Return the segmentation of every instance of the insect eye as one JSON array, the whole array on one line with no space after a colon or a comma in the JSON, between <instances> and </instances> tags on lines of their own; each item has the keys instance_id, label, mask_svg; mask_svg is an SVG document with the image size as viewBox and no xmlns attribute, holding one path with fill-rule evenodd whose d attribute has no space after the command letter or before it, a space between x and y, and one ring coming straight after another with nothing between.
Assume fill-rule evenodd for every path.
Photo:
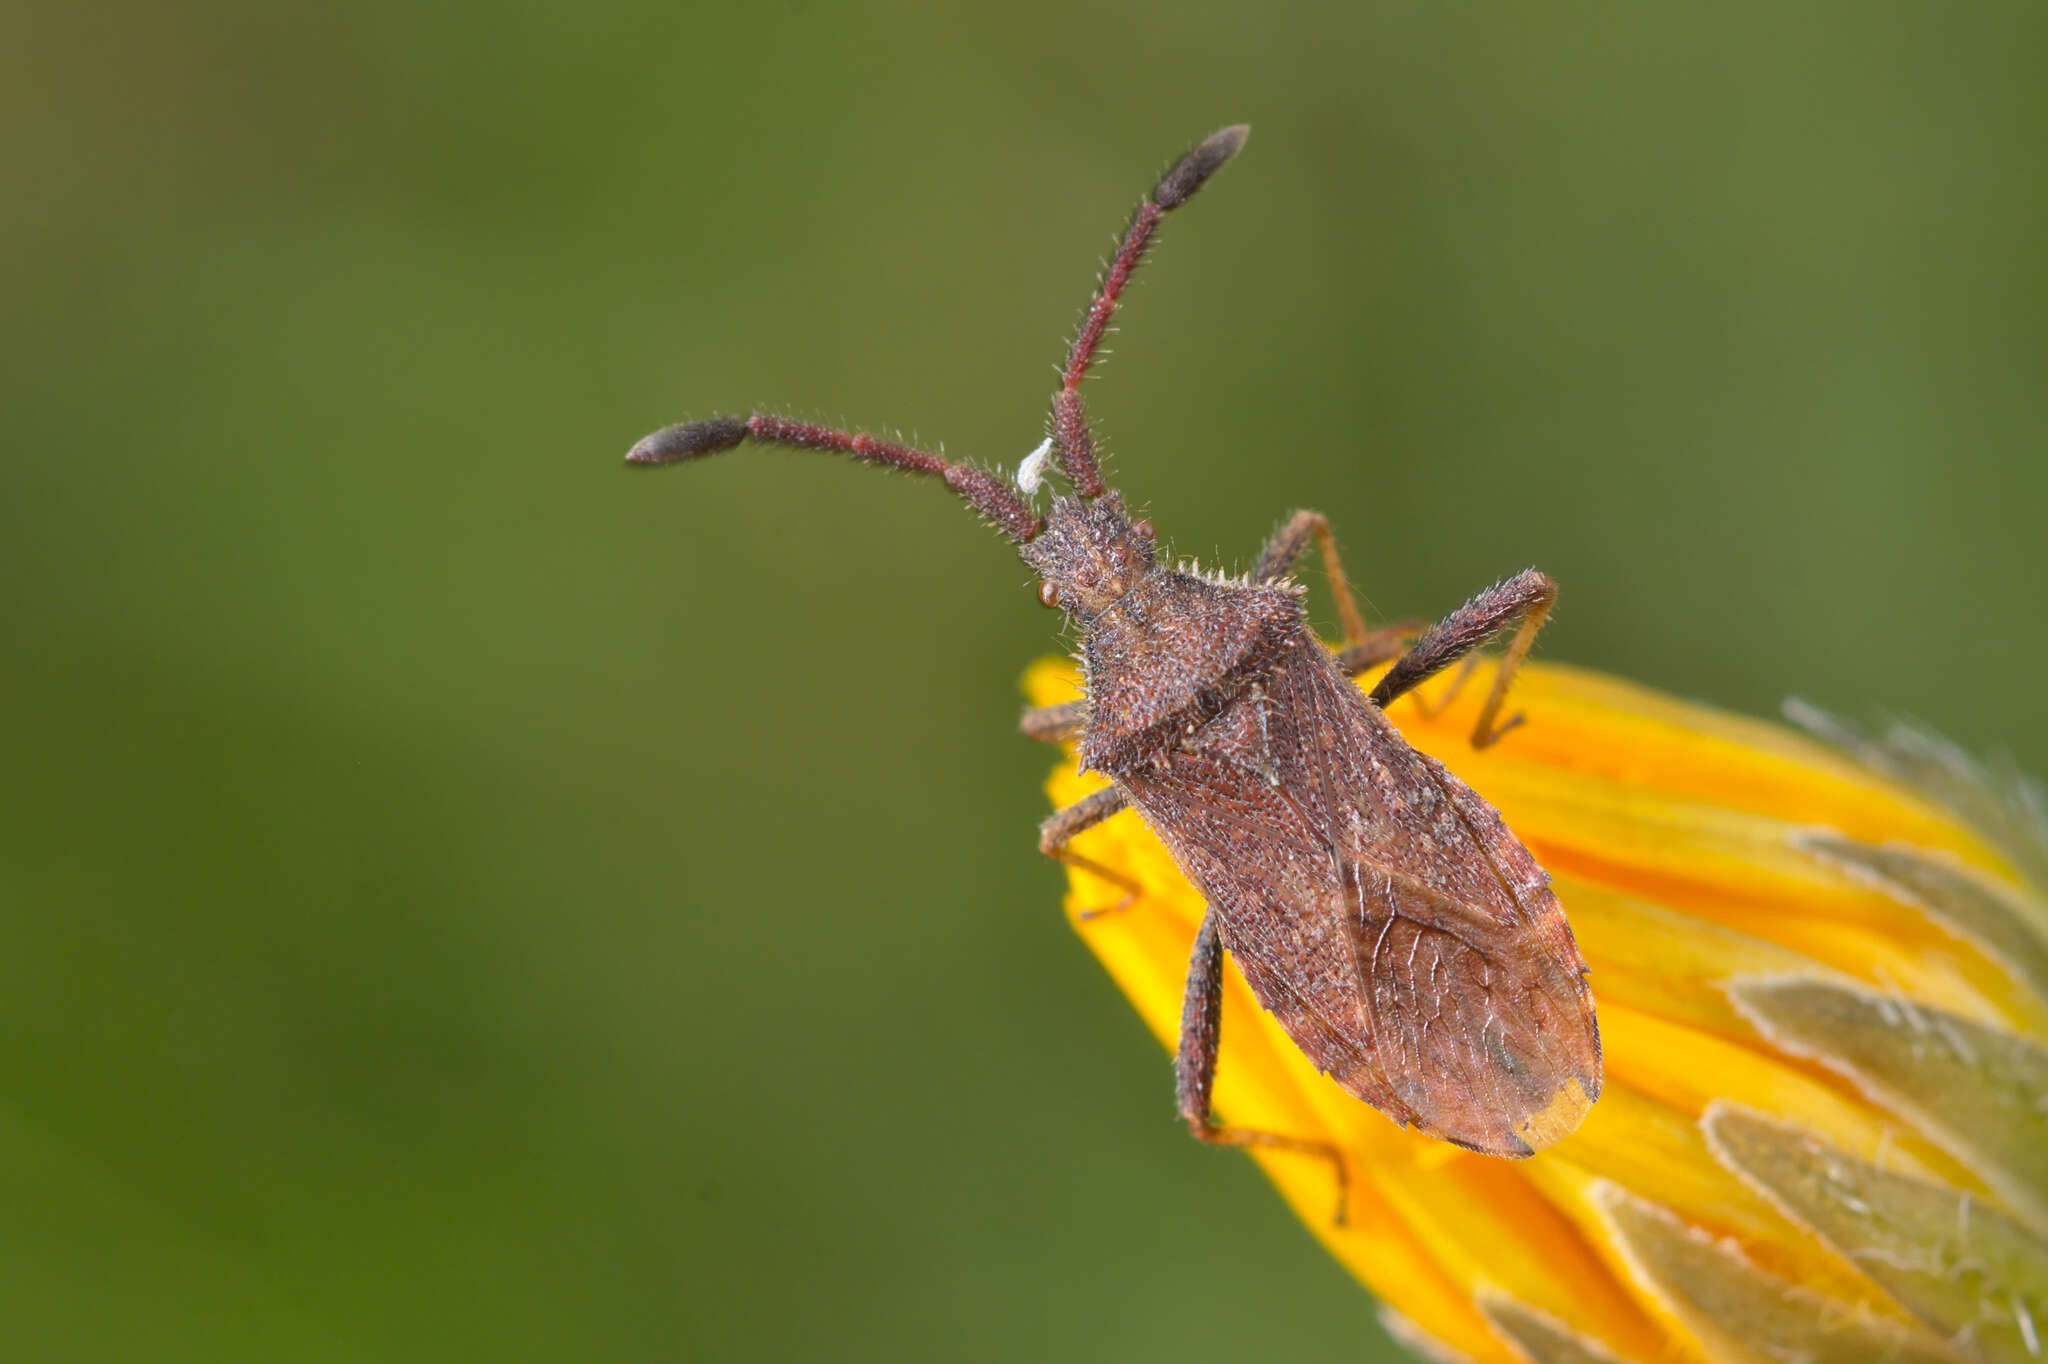
<instances>
[{"instance_id":1,"label":"insect eye","mask_svg":"<svg viewBox=\"0 0 2048 1364\"><path fill-rule=\"evenodd\" d=\"M1131 532L1141 539L1148 542L1154 540L1156 533L1153 523L1147 518L1140 518L1131 524Z\"/></svg>"},{"instance_id":2,"label":"insect eye","mask_svg":"<svg viewBox=\"0 0 2048 1364\"><path fill-rule=\"evenodd\" d=\"M1038 598L1042 605L1049 608L1057 608L1060 604L1060 594L1056 585L1050 581L1041 581L1037 592Z\"/></svg>"}]
</instances>

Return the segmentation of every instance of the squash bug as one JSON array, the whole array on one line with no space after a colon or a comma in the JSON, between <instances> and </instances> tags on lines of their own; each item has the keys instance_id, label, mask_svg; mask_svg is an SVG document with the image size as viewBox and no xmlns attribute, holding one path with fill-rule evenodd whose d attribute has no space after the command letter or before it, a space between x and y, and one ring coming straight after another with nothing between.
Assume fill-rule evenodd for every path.
<instances>
[{"instance_id":1,"label":"squash bug","mask_svg":"<svg viewBox=\"0 0 2048 1364\"><path fill-rule=\"evenodd\" d=\"M1343 1190L1344 1158L1329 1143L1223 1124L1212 1114L1224 952L1302 1052L1347 1091L1391 1118L1483 1154L1524 1157L1571 1132L1601 1091L1601 1042L1583 963L1547 875L1491 807L1437 761L1409 747L1382 712L1388 704L1510 626L1516 627L1470 739L1490 746L1521 719L1498 720L1511 679L1556 598L1553 582L1532 568L1487 588L1427 631L1367 630L1350 595L1325 517L1298 510L1271 539L1246 577L1234 579L1168 567L1157 553L1155 529L1104 482L1080 391L1126 287L1166 214L1179 208L1241 147L1249 129L1235 125L1207 137L1173 165L1132 215L1069 349L1051 409L1049 436L1011 479L907 445L763 412L675 424L641 439L625 458L637 466L687 461L753 441L832 453L937 478L1011 540L1039 579L1038 595L1080 629L1086 698L1026 712L1020 726L1032 739L1077 743L1081 763L1114 783L1044 820L1040 851L1120 884L1127 906L1143 889L1066 847L1072 836L1130 807L1151 827L1207 902L1189 964L1176 1065L1178 1109L1194 1135L1210 1143L1275 1146L1330 1158ZM1338 605L1346 643L1333 652L1308 630L1292 568L1313 542ZM1069 486L1040 517L1032 503L1051 461ZM1366 696L1352 678L1391 660L1393 665Z\"/></svg>"}]
</instances>

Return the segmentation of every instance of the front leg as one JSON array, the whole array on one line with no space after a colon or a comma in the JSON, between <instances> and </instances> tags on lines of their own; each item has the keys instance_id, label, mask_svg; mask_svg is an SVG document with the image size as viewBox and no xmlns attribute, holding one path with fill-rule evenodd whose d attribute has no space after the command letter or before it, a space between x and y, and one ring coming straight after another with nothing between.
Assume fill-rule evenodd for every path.
<instances>
[{"instance_id":1,"label":"front leg","mask_svg":"<svg viewBox=\"0 0 2048 1364\"><path fill-rule=\"evenodd\" d=\"M1489 746L1524 720L1519 714L1495 728L1494 723L1514 675L1556 600L1556 584L1536 569L1529 569L1480 592L1425 633L1380 681L1369 698L1383 708L1519 619L1520 625L1502 660L1490 692L1475 723L1470 742L1478 749Z\"/></svg>"},{"instance_id":2,"label":"front leg","mask_svg":"<svg viewBox=\"0 0 2048 1364\"><path fill-rule=\"evenodd\" d=\"M1059 743L1079 737L1084 730L1089 706L1084 698L1073 701L1029 708L1020 717L1020 730L1028 737L1042 742Z\"/></svg>"},{"instance_id":3,"label":"front leg","mask_svg":"<svg viewBox=\"0 0 2048 1364\"><path fill-rule=\"evenodd\" d=\"M1273 583L1286 576L1312 541L1318 546L1329 588L1335 601L1347 646L1356 647L1370 638L1344 575L1328 520L1321 512L1298 509L1269 540L1263 548L1251 580L1257 584Z\"/></svg>"},{"instance_id":4,"label":"front leg","mask_svg":"<svg viewBox=\"0 0 2048 1364\"><path fill-rule=\"evenodd\" d=\"M1337 1199L1334 1224L1345 1224L1349 1174L1341 1152L1333 1143L1222 1124L1213 1116L1211 1102L1220 1045L1223 951L1214 907L1206 908L1191 951L1175 1065L1177 1102L1180 1114L1194 1136L1206 1143L1244 1147L1263 1146L1319 1156L1333 1162Z\"/></svg>"},{"instance_id":5,"label":"front leg","mask_svg":"<svg viewBox=\"0 0 2048 1364\"><path fill-rule=\"evenodd\" d=\"M1326 516L1313 510L1297 510L1265 545L1251 579L1258 584L1273 583L1285 577L1313 541L1319 547L1328 586L1337 608L1345 640L1336 660L1347 675L1355 676L1400 656L1417 631L1413 624L1402 623L1375 631L1367 630L1346 578Z\"/></svg>"}]
</instances>

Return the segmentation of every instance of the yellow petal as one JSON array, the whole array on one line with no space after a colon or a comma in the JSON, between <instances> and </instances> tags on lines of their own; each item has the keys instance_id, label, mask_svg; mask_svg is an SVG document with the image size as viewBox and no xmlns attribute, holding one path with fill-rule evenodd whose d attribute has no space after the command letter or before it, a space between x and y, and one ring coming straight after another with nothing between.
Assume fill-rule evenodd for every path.
<instances>
[{"instance_id":1,"label":"yellow petal","mask_svg":"<svg viewBox=\"0 0 2048 1364\"><path fill-rule=\"evenodd\" d=\"M1489 1361L1729 1359L1957 1359L1950 1339L1974 1330L1982 1358L2027 1348L2047 1272L2035 1256L2048 1198L2048 908L2009 859L2016 825L1974 829L1946 807L2003 809L1947 751L1921 743L1874 770L1777 726L1745 720L1566 667L1528 667L1513 697L1530 722L1484 753L1466 739L1485 687L1476 678L1433 715L1404 700L1390 714L1410 743L1440 759L1494 805L1550 872L1589 966L1607 1054L1604 1094L1569 1136L1524 1162L1478 1156L1398 1127L1324 1078L1228 969L1214 1108L1228 1123L1337 1145L1349 1171L1348 1220L1338 1225L1335 1171L1323 1157L1262 1147L1252 1153L1315 1236L1388 1304L1403 1333L1457 1357ZM1073 849L1144 887L1128 909L1099 916L1123 891L1078 867L1070 873L1067 907L1076 927L1166 1049L1175 1046L1187 957L1204 902L1139 818L1127 811L1076 837ZM1978 1209L1981 1255L1912 1259L1943 1214ZM1052 660L1032 667L1025 688L1038 705L1078 696L1074 668ZM1104 784L1066 758L1047 781L1056 806ZM1828 1189L1884 1212L1874 1223L1814 1202ZM1942 804L1898 783L1887 770L1933 772Z\"/></svg>"}]
</instances>

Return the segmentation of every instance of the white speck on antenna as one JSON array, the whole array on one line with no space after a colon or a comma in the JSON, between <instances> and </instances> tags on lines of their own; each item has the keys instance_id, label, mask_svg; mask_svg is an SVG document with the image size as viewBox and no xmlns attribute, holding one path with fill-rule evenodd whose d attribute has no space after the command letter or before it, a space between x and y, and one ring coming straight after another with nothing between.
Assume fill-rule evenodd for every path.
<instances>
[{"instance_id":1,"label":"white speck on antenna","mask_svg":"<svg viewBox=\"0 0 2048 1364\"><path fill-rule=\"evenodd\" d=\"M1015 479L1016 486L1027 497L1035 496L1043 481L1053 445L1049 436L1040 442L1023 460L1018 467Z\"/></svg>"}]
</instances>

